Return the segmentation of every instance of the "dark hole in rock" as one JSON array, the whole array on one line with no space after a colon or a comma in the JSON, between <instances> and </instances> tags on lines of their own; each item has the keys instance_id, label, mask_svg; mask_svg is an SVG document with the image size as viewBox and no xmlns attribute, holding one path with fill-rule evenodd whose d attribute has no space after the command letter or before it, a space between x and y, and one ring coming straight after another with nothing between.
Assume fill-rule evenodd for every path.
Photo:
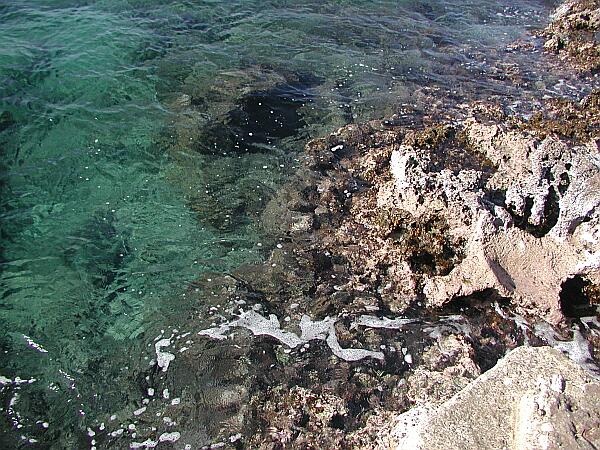
<instances>
[{"instance_id":1,"label":"dark hole in rock","mask_svg":"<svg viewBox=\"0 0 600 450\"><path fill-rule=\"evenodd\" d=\"M490 190L486 191L486 199L495 205L500 206L506 208L506 195L505 191L498 189L493 189L495 190Z\"/></svg>"},{"instance_id":2,"label":"dark hole in rock","mask_svg":"<svg viewBox=\"0 0 600 450\"><path fill-rule=\"evenodd\" d=\"M411 257L410 262L412 267L426 273L434 273L436 266L435 259L428 251L424 251L415 254Z\"/></svg>"},{"instance_id":3,"label":"dark hole in rock","mask_svg":"<svg viewBox=\"0 0 600 450\"><path fill-rule=\"evenodd\" d=\"M559 205L559 198L554 187L550 187L549 192L544 208L543 219L539 225L531 224L529 220L531 215L531 211L533 206L533 198L527 198L525 202L526 205L525 212L522 216L517 214L510 208L508 208L509 213L512 215L515 226L531 234L536 237L540 238L546 235L556 224L558 220L560 212Z\"/></svg>"},{"instance_id":4,"label":"dark hole in rock","mask_svg":"<svg viewBox=\"0 0 600 450\"><path fill-rule=\"evenodd\" d=\"M593 305L589 294L592 292L592 283L579 275L568 279L562 283L560 295L560 304L562 313L569 318L577 318L581 317L592 316L597 313L597 307Z\"/></svg>"},{"instance_id":5,"label":"dark hole in rock","mask_svg":"<svg viewBox=\"0 0 600 450\"><path fill-rule=\"evenodd\" d=\"M0 115L0 132L10 127L16 123L15 119L10 111L3 111Z\"/></svg>"},{"instance_id":6,"label":"dark hole in rock","mask_svg":"<svg viewBox=\"0 0 600 450\"><path fill-rule=\"evenodd\" d=\"M300 418L298 421L298 426L302 427L306 427L308 424L310 419L308 414L304 413Z\"/></svg>"},{"instance_id":7,"label":"dark hole in rock","mask_svg":"<svg viewBox=\"0 0 600 450\"><path fill-rule=\"evenodd\" d=\"M301 81L276 85L272 89L256 91L245 96L240 99L236 108L228 112L224 122L218 121L211 122L203 132L201 152L210 154L267 152L281 139L297 135L306 125L299 108L312 101L313 95L310 89L314 86L311 81L305 82Z\"/></svg>"},{"instance_id":8,"label":"dark hole in rock","mask_svg":"<svg viewBox=\"0 0 600 450\"><path fill-rule=\"evenodd\" d=\"M333 267L333 263L331 257L322 252L315 251L313 254L313 260L314 268L317 273L321 273L329 270Z\"/></svg>"},{"instance_id":9,"label":"dark hole in rock","mask_svg":"<svg viewBox=\"0 0 600 450\"><path fill-rule=\"evenodd\" d=\"M333 428L344 430L345 426L345 419L342 415L338 414L334 414L331 419L329 425Z\"/></svg>"},{"instance_id":10,"label":"dark hole in rock","mask_svg":"<svg viewBox=\"0 0 600 450\"><path fill-rule=\"evenodd\" d=\"M565 194L568 188L570 183L570 179L568 174L569 173L565 172L560 175L560 181L558 187L559 192L562 196L563 195Z\"/></svg>"}]
</instances>

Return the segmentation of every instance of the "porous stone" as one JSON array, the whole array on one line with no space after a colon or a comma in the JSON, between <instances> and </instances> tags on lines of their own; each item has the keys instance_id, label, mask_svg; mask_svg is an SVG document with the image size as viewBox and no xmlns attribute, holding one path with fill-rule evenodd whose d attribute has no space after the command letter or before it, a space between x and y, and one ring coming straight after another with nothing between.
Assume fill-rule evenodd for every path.
<instances>
[{"instance_id":1,"label":"porous stone","mask_svg":"<svg viewBox=\"0 0 600 450\"><path fill-rule=\"evenodd\" d=\"M596 72L600 66L600 45L598 41L597 33L600 28L600 2L596 0L569 0L560 4L551 16L551 22L541 34L545 37L544 50L558 54L573 67L582 72Z\"/></svg>"},{"instance_id":2,"label":"porous stone","mask_svg":"<svg viewBox=\"0 0 600 450\"><path fill-rule=\"evenodd\" d=\"M445 401L464 388L474 379L480 375L480 369L474 361L474 352L472 347L463 336L449 335L443 337L423 353L421 363L410 375L407 380L407 397L417 405L428 404L437 404Z\"/></svg>"},{"instance_id":3,"label":"porous stone","mask_svg":"<svg viewBox=\"0 0 600 450\"><path fill-rule=\"evenodd\" d=\"M505 131L497 125L490 126L468 121L465 126L468 145L485 155L496 167L495 173L490 177L483 189L466 189L464 185L447 183L445 198L462 197L463 211L461 219L466 226L470 221L463 218L467 210L472 223L463 261L447 275L430 278L425 284L423 291L431 305L439 306L453 298L491 289L512 300L517 306L556 324L563 318L560 302L562 284L573 276L582 275L592 278L598 276L600 243L595 225L586 225L580 230L576 229L585 222L594 224L600 202L600 161L596 147L592 142L586 146L569 146L552 136L540 142L523 132ZM504 205L495 205L486 200L485 192L498 191L505 192ZM439 212L454 217L457 206ZM397 180L402 181L407 177L402 174Z\"/></svg>"}]
</instances>

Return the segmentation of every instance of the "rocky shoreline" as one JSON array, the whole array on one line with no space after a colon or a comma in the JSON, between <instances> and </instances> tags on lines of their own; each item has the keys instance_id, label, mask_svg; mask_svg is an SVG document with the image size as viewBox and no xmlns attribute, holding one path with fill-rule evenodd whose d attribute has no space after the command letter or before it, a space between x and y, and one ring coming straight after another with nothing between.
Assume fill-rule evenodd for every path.
<instances>
[{"instance_id":1,"label":"rocky shoreline","mask_svg":"<svg viewBox=\"0 0 600 450\"><path fill-rule=\"evenodd\" d=\"M203 308L188 327L195 330L193 338L176 330L162 332L155 342L157 366L141 383L170 402L168 415L149 400L137 416L136 440L129 448L152 448L169 443L206 443L205 448L462 448L594 448L600 445L599 383L600 341L600 91L592 89L598 72L599 2L578 0L563 3L537 39L556 62L574 68L591 92L579 99L544 98L534 115L510 113L502 104L478 101L452 106L440 115L399 114L384 120L348 125L325 137L308 142L297 169L268 202L250 208L259 219L266 261L201 278L186 293ZM214 122L195 136L186 125L174 140L173 149L211 138L225 139ZM120 449L122 431L104 428L93 431L100 445ZM179 96L176 108L187 108L194 103L194 93ZM205 205L212 194L208 190L194 202ZM223 223L220 213L214 205L214 223ZM209 155L216 145L198 151ZM528 51L517 43L512 51ZM248 143L248 150L266 143ZM174 439L172 423L180 430Z\"/></svg>"},{"instance_id":2,"label":"rocky shoreline","mask_svg":"<svg viewBox=\"0 0 600 450\"><path fill-rule=\"evenodd\" d=\"M385 317L420 318L437 315L444 307L485 317L481 322L467 318L469 330L449 329L414 338L413 347L394 349L394 336L377 334L382 328L366 328L361 339L354 332L358 327L340 320L335 327L345 346L383 350L386 363L379 378L367 369L349 376L341 384L359 384L363 395L368 391L373 407L352 418L350 389L319 380L309 387L277 388L254 403L260 426L248 445L253 448L282 448L594 448L599 442L598 380L546 344L560 349L597 376L599 355L600 219L600 111L598 90L577 101L546 99L544 107L531 117L505 114L498 105L477 103L463 109L464 117L419 127L403 126L400 117L347 127L307 145L305 164L267 206L261 221L268 235L284 237L261 272L245 279L256 280L276 315L298 321L302 315L352 318L367 313ZM545 50L557 53L561 61L591 78L598 74L598 2L571 1L559 6L543 33ZM270 293L260 282L265 279L290 288ZM409 323L396 327L403 331L402 340L411 341ZM499 386L510 386L510 399L502 387L478 389L493 381ZM563 345L567 340L578 341L580 345ZM394 408L408 411L395 417ZM395 359L402 367L388 368ZM294 363L295 371L309 367Z\"/></svg>"}]
</instances>

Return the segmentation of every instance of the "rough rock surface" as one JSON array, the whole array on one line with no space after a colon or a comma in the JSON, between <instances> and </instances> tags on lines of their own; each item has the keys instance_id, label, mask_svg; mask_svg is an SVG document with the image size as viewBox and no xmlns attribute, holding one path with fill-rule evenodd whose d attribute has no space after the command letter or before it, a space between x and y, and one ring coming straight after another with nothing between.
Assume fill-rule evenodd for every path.
<instances>
[{"instance_id":1,"label":"rough rock surface","mask_svg":"<svg viewBox=\"0 0 600 450\"><path fill-rule=\"evenodd\" d=\"M512 298L518 305L543 317L550 322L557 323L561 320L560 295L563 283L571 277L584 274L595 280L600 266L600 242L593 237L598 231L594 226L583 222L595 218L600 201L600 162L597 144L592 141L586 146L569 146L555 137L548 137L541 142L526 134L503 130L496 125L485 126L468 120L464 128L467 145L486 156L495 166L495 171L483 186L460 184L466 177L460 172L433 194L435 199L443 196L455 204L456 197L464 207L462 217L449 208L444 213L449 215L449 222L458 216L466 226L470 225L464 260L447 276L431 278L425 285L424 292L431 304L443 304L447 299L493 288L502 296ZM500 192L504 198L502 204L491 196ZM405 183L404 178L396 178L396 186Z\"/></svg>"},{"instance_id":2,"label":"rough rock surface","mask_svg":"<svg viewBox=\"0 0 600 450\"><path fill-rule=\"evenodd\" d=\"M509 354L494 368L482 375L467 387L439 407L421 406L399 416L392 434L399 449L552 449L556 448L587 449L596 448L600 443L600 411L597 406L600 399L600 384L581 368L559 352L547 347L520 347Z\"/></svg>"},{"instance_id":3,"label":"rough rock surface","mask_svg":"<svg viewBox=\"0 0 600 450\"><path fill-rule=\"evenodd\" d=\"M545 38L544 49L558 54L581 71L597 72L600 68L600 46L597 33L600 28L600 2L596 0L571 0L561 4L551 17L551 24L542 32Z\"/></svg>"},{"instance_id":4,"label":"rough rock surface","mask_svg":"<svg viewBox=\"0 0 600 450\"><path fill-rule=\"evenodd\" d=\"M271 233L286 233L294 239L304 238L318 241L328 260L338 259L349 266L350 278L339 282L340 290L353 294L354 301L370 302L373 307L403 312L421 298L431 307L439 307L456 298L491 291L513 301L522 311L558 324L562 318L561 297L564 283L578 275L597 285L600 262L600 231L598 227L598 207L600 203L600 155L596 141L572 142L553 135L540 139L533 133L511 129L501 124L490 125L471 119L457 125L436 125L417 131L375 123L346 126L327 138L314 141L307 146L307 165L290 184L290 190L283 189L268 205L263 216L263 226ZM298 227L298 220L311 226ZM376 299L367 294L376 290Z\"/></svg>"},{"instance_id":5,"label":"rough rock surface","mask_svg":"<svg viewBox=\"0 0 600 450\"><path fill-rule=\"evenodd\" d=\"M407 379L407 397L416 405L427 403L436 403L445 401L465 387L480 374L480 369L474 361L474 353L473 349L463 336L449 335L442 338L423 353L421 363L410 375Z\"/></svg>"}]
</instances>

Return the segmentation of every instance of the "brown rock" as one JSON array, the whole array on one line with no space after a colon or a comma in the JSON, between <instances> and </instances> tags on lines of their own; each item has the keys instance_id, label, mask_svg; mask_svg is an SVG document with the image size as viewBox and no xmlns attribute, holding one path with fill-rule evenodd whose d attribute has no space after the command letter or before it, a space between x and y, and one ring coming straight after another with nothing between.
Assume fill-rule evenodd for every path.
<instances>
[{"instance_id":1,"label":"brown rock","mask_svg":"<svg viewBox=\"0 0 600 450\"><path fill-rule=\"evenodd\" d=\"M547 347L534 348L520 347L509 354L492 369L479 377L466 388L438 407L424 406L410 410L396 418L397 424L392 433L397 448L414 450L423 449L433 450L438 449L556 449L560 448L581 449L592 449L600 445L600 411L597 406L600 401L600 384L579 366L557 351ZM390 439L386 435L382 440Z\"/></svg>"}]
</instances>

